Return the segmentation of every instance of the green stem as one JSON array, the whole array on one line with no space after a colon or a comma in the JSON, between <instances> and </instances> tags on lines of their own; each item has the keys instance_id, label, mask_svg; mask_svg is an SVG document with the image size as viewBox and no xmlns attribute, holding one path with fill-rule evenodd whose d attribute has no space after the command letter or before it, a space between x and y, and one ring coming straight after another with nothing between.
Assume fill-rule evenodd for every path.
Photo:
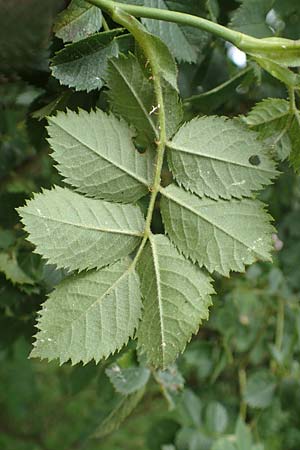
<instances>
[{"instance_id":1,"label":"green stem","mask_svg":"<svg viewBox=\"0 0 300 450\"><path fill-rule=\"evenodd\" d=\"M247 410L247 405L244 399L244 394L246 386L247 380L246 372L244 368L240 368L238 374L239 379L240 399L241 397L240 404L240 415L244 421L246 420Z\"/></svg>"},{"instance_id":2,"label":"green stem","mask_svg":"<svg viewBox=\"0 0 300 450\"><path fill-rule=\"evenodd\" d=\"M299 110L298 110L296 102L295 89L294 87L289 86L288 89L289 93L290 105L290 110L291 114L295 116L299 126L300 126L300 117Z\"/></svg>"},{"instance_id":3,"label":"green stem","mask_svg":"<svg viewBox=\"0 0 300 450\"><path fill-rule=\"evenodd\" d=\"M105 31L110 31L110 29L108 25L106 20L102 14L102 21L103 27Z\"/></svg>"},{"instance_id":4,"label":"green stem","mask_svg":"<svg viewBox=\"0 0 300 450\"><path fill-rule=\"evenodd\" d=\"M275 344L276 348L280 353L282 349L283 338L284 332L285 310L285 307L284 300L280 298L279 297L278 302L277 320L276 327L276 331Z\"/></svg>"},{"instance_id":5,"label":"green stem","mask_svg":"<svg viewBox=\"0 0 300 450\"><path fill-rule=\"evenodd\" d=\"M113 16L115 10L116 11L121 10L133 16L161 20L195 27L212 34L232 43L245 52L250 52L261 50L264 52L278 49L279 44L276 40L260 39L235 31L207 19L185 13L163 9L154 8L116 2L112 0L87 0L92 4L106 11ZM286 50L294 48L297 41L293 41L285 40L284 45Z\"/></svg>"},{"instance_id":6,"label":"green stem","mask_svg":"<svg viewBox=\"0 0 300 450\"><path fill-rule=\"evenodd\" d=\"M137 262L148 239L151 234L151 224L155 206L156 199L160 189L161 179L161 174L163 166L164 156L167 138L166 133L166 121L163 92L161 82L160 68L155 54L155 50L147 36L142 25L133 17L127 14L122 10L118 8L111 8L107 11L110 13L113 20L128 29L138 43L144 53L146 59L149 63L149 67L151 74L151 78L153 82L156 100L156 110L158 115L159 131L159 135L157 143L157 152L153 182L151 189L151 195L146 218L146 222L144 236L133 262L133 268Z\"/></svg>"},{"instance_id":7,"label":"green stem","mask_svg":"<svg viewBox=\"0 0 300 450\"><path fill-rule=\"evenodd\" d=\"M129 14L136 17L141 17L177 23L192 26L204 30L233 43L238 44L243 36L242 33L229 29L212 21L185 13L174 11L160 9L116 2L111 0L87 0L91 3L112 14L113 10L120 9Z\"/></svg>"}]
</instances>

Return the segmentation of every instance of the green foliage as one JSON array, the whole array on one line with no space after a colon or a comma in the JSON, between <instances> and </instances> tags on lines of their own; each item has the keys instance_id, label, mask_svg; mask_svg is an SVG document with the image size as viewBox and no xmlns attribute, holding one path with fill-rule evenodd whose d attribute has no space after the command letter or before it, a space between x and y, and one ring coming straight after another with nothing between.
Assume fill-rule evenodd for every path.
<instances>
[{"instance_id":1,"label":"green foliage","mask_svg":"<svg viewBox=\"0 0 300 450\"><path fill-rule=\"evenodd\" d=\"M112 115L109 116L100 110L90 113L81 110L77 115L75 112L61 113L49 120L50 125L48 129L50 137L50 144L54 150L53 157L58 164L58 169L67 183L76 187L81 192L94 197L115 201L130 202L137 200L148 192L148 186L151 185L154 160L152 153L148 152L149 157L139 154L132 142L133 132L124 121L120 121ZM85 160L86 170L83 171L79 162Z\"/></svg>"},{"instance_id":2,"label":"green foliage","mask_svg":"<svg viewBox=\"0 0 300 450\"><path fill-rule=\"evenodd\" d=\"M235 200L227 201L222 200L216 201L206 198L200 199L196 196L174 185L171 185L162 190L162 214L167 233L183 254L207 268L211 272L216 271L228 277L230 270L239 271L244 271L245 264L250 264L258 258L265 260L270 260L270 253L272 249L271 237L272 227L269 223L269 216L264 212L262 203L255 200L245 200L239 201Z\"/></svg>"},{"instance_id":3,"label":"green foliage","mask_svg":"<svg viewBox=\"0 0 300 450\"><path fill-rule=\"evenodd\" d=\"M103 78L105 77L106 70L109 57L118 55L118 45L115 38L120 34L120 29L107 32L99 33L78 41L67 46L62 50L56 54L52 61L52 73L54 77L58 78L61 84L72 87L79 91L84 89L88 92L94 89L100 89L104 84Z\"/></svg>"},{"instance_id":4,"label":"green foliage","mask_svg":"<svg viewBox=\"0 0 300 450\"><path fill-rule=\"evenodd\" d=\"M62 11L57 17L54 27L55 34L65 42L73 41L72 42L80 40L99 30L102 25L102 14L100 9L90 4L84 0L73 0L66 10Z\"/></svg>"},{"instance_id":5,"label":"green foliage","mask_svg":"<svg viewBox=\"0 0 300 450\"><path fill-rule=\"evenodd\" d=\"M58 267L74 270L80 270L103 267L131 253L139 243L142 235L144 224L143 216L138 208L132 205L111 204L107 202L87 198L69 190L57 187L53 190L45 192L36 196L26 207L20 209L26 229L30 233L32 241L36 246L37 251ZM105 248L105 252L101 251L101 257L99 261L99 252ZM79 260L78 256L79 252L81 256Z\"/></svg>"},{"instance_id":6,"label":"green foliage","mask_svg":"<svg viewBox=\"0 0 300 450\"><path fill-rule=\"evenodd\" d=\"M173 362L180 351L185 348L186 342L190 340L192 334L198 330L199 325L203 320L208 318L208 308L211 304L210 294L214 292L208 277L181 256L166 236L156 235L150 238L138 264L138 271L140 275L142 292L144 299L144 310L138 333L138 342L142 352L146 353L148 365L165 368Z\"/></svg>"},{"instance_id":7,"label":"green foliage","mask_svg":"<svg viewBox=\"0 0 300 450\"><path fill-rule=\"evenodd\" d=\"M256 135L251 133L237 122L226 120L220 117L204 117L190 121L179 130L168 146L170 150L168 157L170 168L177 182L201 197L205 195L214 199L222 198L229 199L233 197L238 198L251 196L251 191L258 190L271 181L276 174L274 164L269 158L266 150L257 140ZM243 151L239 151L242 145ZM258 159L255 165L254 159Z\"/></svg>"},{"instance_id":8,"label":"green foliage","mask_svg":"<svg viewBox=\"0 0 300 450\"><path fill-rule=\"evenodd\" d=\"M263 0L259 2L255 0L242 0L241 5L234 13L231 22L231 26L235 29L246 34L248 34L255 37L262 38L273 35L273 31L270 23L267 22L267 15L273 7L274 0Z\"/></svg>"},{"instance_id":9,"label":"green foliage","mask_svg":"<svg viewBox=\"0 0 300 450\"><path fill-rule=\"evenodd\" d=\"M41 10L34 0L16 10L15 33L8 33L4 22L1 30L5 37L0 66L0 347L1 351L0 392L0 447L9 450L55 449L130 450L299 450L300 387L299 224L300 186L296 172L300 169L299 132L299 2L244 0L240 2L161 0L114 3L109 0L74 0L57 14L55 0ZM247 53L247 66L240 71L220 37ZM15 2L4 8L9 25ZM28 11L35 8L39 24ZM58 38L51 40L50 27Z\"/></svg>"},{"instance_id":10,"label":"green foliage","mask_svg":"<svg viewBox=\"0 0 300 450\"><path fill-rule=\"evenodd\" d=\"M118 350L132 337L139 321L142 305L140 295L139 281L136 272L131 268L129 259L124 259L99 271L90 272L68 278L61 283L50 296L43 306L38 323L39 332L36 336L36 343L30 356L51 359L59 358L61 363L70 360L75 364L81 361L86 363L93 359L97 362Z\"/></svg>"}]
</instances>

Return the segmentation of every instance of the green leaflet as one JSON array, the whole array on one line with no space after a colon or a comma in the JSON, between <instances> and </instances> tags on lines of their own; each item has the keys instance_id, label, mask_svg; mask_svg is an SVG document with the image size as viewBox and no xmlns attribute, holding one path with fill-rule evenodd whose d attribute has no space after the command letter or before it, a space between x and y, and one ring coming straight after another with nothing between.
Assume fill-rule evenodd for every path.
<instances>
[{"instance_id":1,"label":"green leaflet","mask_svg":"<svg viewBox=\"0 0 300 450\"><path fill-rule=\"evenodd\" d=\"M211 304L211 295L214 291L210 283L210 279L195 266L184 258L175 248L166 236L160 235L150 236L150 240L139 261L137 269L141 280L141 288L144 299L144 309L142 319L138 331L138 344L142 352L146 354L148 363L152 366L166 368L169 364L173 363L179 352L183 351L192 334L196 333L202 321L208 318L208 309Z\"/></svg>"},{"instance_id":2,"label":"green leaflet","mask_svg":"<svg viewBox=\"0 0 300 450\"><path fill-rule=\"evenodd\" d=\"M73 42L82 39L99 30L102 25L102 14L100 9L83 0L72 0L69 6L58 15L54 27L55 34L65 42L71 41Z\"/></svg>"},{"instance_id":3,"label":"green leaflet","mask_svg":"<svg viewBox=\"0 0 300 450\"><path fill-rule=\"evenodd\" d=\"M170 185L165 189L161 189L162 196L161 207L162 215L166 230L171 239L184 255L204 266L211 272L216 271L228 277L230 270L243 272L246 264L250 264L258 259L267 260L271 259L270 253L272 249L271 235L274 228L269 224L270 217L264 210L264 206L260 201L246 199L241 201L235 200L228 201L222 200L215 201L210 199L200 198L174 185Z\"/></svg>"},{"instance_id":4,"label":"green leaflet","mask_svg":"<svg viewBox=\"0 0 300 450\"><path fill-rule=\"evenodd\" d=\"M130 124L134 126L137 132L138 141L142 146L152 145L158 138L159 133L157 119L157 109L155 103L155 95L153 85L146 76L134 55L125 56L120 54L120 57L111 59L109 63L108 74L109 98L113 112L125 119ZM166 117L167 135L169 138L173 135L182 119L182 108L178 98L177 92L167 81L163 82L164 105Z\"/></svg>"},{"instance_id":5,"label":"green leaflet","mask_svg":"<svg viewBox=\"0 0 300 450\"><path fill-rule=\"evenodd\" d=\"M17 258L15 253L9 254L4 252L0 252L0 272L3 272L7 280L11 281L14 284L26 284L33 285L35 281L27 275L21 268L18 263Z\"/></svg>"},{"instance_id":6,"label":"green leaflet","mask_svg":"<svg viewBox=\"0 0 300 450\"><path fill-rule=\"evenodd\" d=\"M266 408L270 406L274 397L274 393L276 386L276 378L273 376L266 369L261 369L254 372L249 375L245 388L244 397L245 402L252 408Z\"/></svg>"},{"instance_id":7,"label":"green leaflet","mask_svg":"<svg viewBox=\"0 0 300 450\"><path fill-rule=\"evenodd\" d=\"M66 189L56 187L56 189L36 195L34 199L28 202L27 206L18 209L27 231L30 235L30 240L37 246L36 251L60 268L68 268L72 270L81 270L104 266L126 256L133 251L140 241L143 233L144 221L142 214L139 208L133 205L114 204L99 200L90 199Z\"/></svg>"},{"instance_id":8,"label":"green leaflet","mask_svg":"<svg viewBox=\"0 0 300 450\"><path fill-rule=\"evenodd\" d=\"M101 438L106 436L114 431L119 428L120 424L127 418L141 400L144 394L145 389L143 388L127 396L121 397L120 401L109 415L105 418L101 424L94 433L93 437Z\"/></svg>"},{"instance_id":9,"label":"green leaflet","mask_svg":"<svg viewBox=\"0 0 300 450\"><path fill-rule=\"evenodd\" d=\"M268 55L262 57L260 54L252 54L255 60L262 68L268 72L273 76L288 86L295 87L300 87L300 75L294 72L288 68L283 64L278 63L271 59L268 59ZM278 55L278 61L280 56Z\"/></svg>"},{"instance_id":10,"label":"green leaflet","mask_svg":"<svg viewBox=\"0 0 300 450\"><path fill-rule=\"evenodd\" d=\"M134 333L140 319L142 304L138 276L132 267L130 259L125 259L98 271L93 271L70 277L59 284L44 304L39 317L37 326L40 331L36 334L36 340L31 356L51 360L58 358L62 364L70 359L73 365L79 362L86 363L93 359L98 362L121 348Z\"/></svg>"},{"instance_id":11,"label":"green leaflet","mask_svg":"<svg viewBox=\"0 0 300 450\"><path fill-rule=\"evenodd\" d=\"M133 393L142 388L146 385L149 379L150 375L150 371L148 368L139 366L135 367L121 368L118 364L114 364L105 370L106 375L108 376L116 391L124 395L128 395Z\"/></svg>"},{"instance_id":12,"label":"green leaflet","mask_svg":"<svg viewBox=\"0 0 300 450\"><path fill-rule=\"evenodd\" d=\"M127 57L121 54L119 58L113 58L109 61L107 81L110 89L109 93L109 97L113 112L125 119L128 123L133 125L137 131L140 144L146 145L158 138L155 115L151 113L155 100L153 85L145 76L135 56L131 54Z\"/></svg>"},{"instance_id":13,"label":"green leaflet","mask_svg":"<svg viewBox=\"0 0 300 450\"><path fill-rule=\"evenodd\" d=\"M290 106L288 100L273 98L263 100L255 105L248 115L243 120L247 124L258 132L261 139L265 141L267 145L274 147L279 160L283 160L287 158L291 151L291 141L289 135L289 128L290 130L292 120L290 112Z\"/></svg>"},{"instance_id":14,"label":"green leaflet","mask_svg":"<svg viewBox=\"0 0 300 450\"><path fill-rule=\"evenodd\" d=\"M52 156L58 163L58 169L65 179L65 182L77 188L81 192L91 196L108 200L122 202L132 202L137 200L148 193L148 187L152 184L154 156L150 151L143 155L139 154L132 142L133 132L124 121L120 121L112 115L108 115L100 110L89 112L80 110L78 114L74 112L59 113L54 117L50 117L48 131L50 137L49 142L54 151Z\"/></svg>"},{"instance_id":15,"label":"green leaflet","mask_svg":"<svg viewBox=\"0 0 300 450\"><path fill-rule=\"evenodd\" d=\"M120 28L113 31L98 33L74 43L68 45L62 50L57 53L52 60L51 68L53 76L58 78L61 84L73 87L78 91L85 90L88 92L94 89L99 89L104 85L103 77L105 77L108 59L118 54L118 46L117 42L114 38L123 32Z\"/></svg>"},{"instance_id":16,"label":"green leaflet","mask_svg":"<svg viewBox=\"0 0 300 450\"><path fill-rule=\"evenodd\" d=\"M290 130L289 135L291 141L292 147L292 151L290 155L290 161L293 167L296 172L299 172L300 168L300 113L298 113L298 116L295 116L292 121Z\"/></svg>"},{"instance_id":17,"label":"green leaflet","mask_svg":"<svg viewBox=\"0 0 300 450\"><path fill-rule=\"evenodd\" d=\"M271 27L267 24L266 19L267 14L271 9L273 5L275 0L243 0L241 5L234 13L230 25L232 28L243 33L259 38L261 38L274 35L273 34Z\"/></svg>"},{"instance_id":18,"label":"green leaflet","mask_svg":"<svg viewBox=\"0 0 300 450\"><path fill-rule=\"evenodd\" d=\"M282 118L289 114L290 110L289 102L287 100L276 98L269 98L263 100L255 105L253 109L252 109L244 119L248 126L257 126L266 124Z\"/></svg>"},{"instance_id":19,"label":"green leaflet","mask_svg":"<svg viewBox=\"0 0 300 450\"><path fill-rule=\"evenodd\" d=\"M244 196L251 196L252 191L261 189L264 185L268 185L276 175L275 166L273 162L268 156L263 144L257 140L257 134L249 131L241 124L235 120L231 120L220 117L204 117L194 119L181 127L168 146L169 150L168 157L169 166L176 180L187 189L201 196L206 195L215 199L219 197L227 199L233 197L240 198ZM257 166L253 164L253 160L258 162Z\"/></svg>"}]
</instances>

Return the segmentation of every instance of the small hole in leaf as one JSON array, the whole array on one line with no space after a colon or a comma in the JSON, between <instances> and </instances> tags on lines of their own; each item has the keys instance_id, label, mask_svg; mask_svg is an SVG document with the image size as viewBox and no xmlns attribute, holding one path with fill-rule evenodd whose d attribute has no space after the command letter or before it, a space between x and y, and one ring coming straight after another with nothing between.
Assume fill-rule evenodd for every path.
<instances>
[{"instance_id":1,"label":"small hole in leaf","mask_svg":"<svg viewBox=\"0 0 300 450\"><path fill-rule=\"evenodd\" d=\"M252 155L249 159L249 163L254 166L258 166L261 162L261 161L258 155Z\"/></svg>"},{"instance_id":2,"label":"small hole in leaf","mask_svg":"<svg viewBox=\"0 0 300 450\"><path fill-rule=\"evenodd\" d=\"M135 147L140 154L141 154L145 153L147 149L146 146L140 144L137 140L138 139L133 139L133 142Z\"/></svg>"}]
</instances>

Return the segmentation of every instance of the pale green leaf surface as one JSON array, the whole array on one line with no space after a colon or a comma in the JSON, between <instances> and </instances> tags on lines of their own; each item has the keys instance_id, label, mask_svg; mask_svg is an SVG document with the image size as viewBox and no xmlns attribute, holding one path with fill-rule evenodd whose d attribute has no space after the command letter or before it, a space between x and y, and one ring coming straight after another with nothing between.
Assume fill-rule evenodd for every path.
<instances>
[{"instance_id":1,"label":"pale green leaf surface","mask_svg":"<svg viewBox=\"0 0 300 450\"><path fill-rule=\"evenodd\" d=\"M300 83L300 75L297 73L291 70L283 64L280 64L280 61L276 62L276 58L272 59L268 59L268 55L262 56L259 54L253 54L252 55L254 59L262 68L268 72L273 76L288 86L299 87ZM278 59L279 61L279 56Z\"/></svg>"},{"instance_id":2,"label":"pale green leaf surface","mask_svg":"<svg viewBox=\"0 0 300 450\"><path fill-rule=\"evenodd\" d=\"M100 9L84 0L72 0L69 6L58 15L54 27L55 34L65 42L71 41L73 42L82 39L99 30L102 25L102 14Z\"/></svg>"},{"instance_id":3,"label":"pale green leaf surface","mask_svg":"<svg viewBox=\"0 0 300 450\"><path fill-rule=\"evenodd\" d=\"M90 91L94 89L100 89L104 83L103 79L106 73L108 58L118 55L118 45L116 40L114 39L122 30L117 29L113 31L98 33L74 43L68 45L53 57L51 67L53 76L57 78L61 84L73 87L78 91L83 90Z\"/></svg>"},{"instance_id":4,"label":"pale green leaf surface","mask_svg":"<svg viewBox=\"0 0 300 450\"><path fill-rule=\"evenodd\" d=\"M273 5L275 0L243 0L241 5L234 13L230 24L232 28L243 33L259 38L261 38L273 35L272 29L268 24L266 18L267 14L271 9Z\"/></svg>"},{"instance_id":5,"label":"pale green leaf surface","mask_svg":"<svg viewBox=\"0 0 300 450\"><path fill-rule=\"evenodd\" d=\"M135 408L142 398L145 392L144 388L143 388L127 396L122 397L119 402L109 415L105 418L101 424L94 433L94 437L99 438L105 437L117 429L118 429L121 424L131 413Z\"/></svg>"},{"instance_id":6,"label":"pale green leaf surface","mask_svg":"<svg viewBox=\"0 0 300 450\"><path fill-rule=\"evenodd\" d=\"M252 446L252 439L251 432L249 428L242 419L243 418L239 418L237 422L235 432L236 440L236 444L237 450L251 450Z\"/></svg>"},{"instance_id":7,"label":"pale green leaf surface","mask_svg":"<svg viewBox=\"0 0 300 450\"><path fill-rule=\"evenodd\" d=\"M150 365L157 367L165 368L175 360L179 353L183 351L192 334L196 333L202 321L208 318L208 309L211 304L211 295L214 291L210 283L210 279L195 266L180 254L166 236L160 235L150 236L150 241L147 245L138 263L138 271L141 281L141 288L144 299L144 310L138 333L138 345L145 354Z\"/></svg>"},{"instance_id":8,"label":"pale green leaf surface","mask_svg":"<svg viewBox=\"0 0 300 450\"><path fill-rule=\"evenodd\" d=\"M218 439L213 445L211 450L237 450L236 445L235 447L234 442L232 442L230 438L225 437L221 437L223 438Z\"/></svg>"},{"instance_id":9,"label":"pale green leaf surface","mask_svg":"<svg viewBox=\"0 0 300 450\"><path fill-rule=\"evenodd\" d=\"M252 191L258 190L271 183L272 178L276 177L275 165L268 155L263 143L257 139L257 134L248 130L241 124L234 120L229 120L222 117L205 117L194 119L181 127L168 146L169 147L168 160L170 168L177 181L187 189L201 196L205 195L215 199L219 197L227 199L234 197L251 196ZM258 166L251 163L253 158L258 161Z\"/></svg>"},{"instance_id":10,"label":"pale green leaf surface","mask_svg":"<svg viewBox=\"0 0 300 450\"><path fill-rule=\"evenodd\" d=\"M211 401L207 406L205 414L205 425L208 431L213 434L220 434L224 433L227 427L228 423L228 414L226 408L220 403L215 401Z\"/></svg>"},{"instance_id":11,"label":"pale green leaf surface","mask_svg":"<svg viewBox=\"0 0 300 450\"><path fill-rule=\"evenodd\" d=\"M5 277L14 284L28 284L33 285L34 281L22 270L18 263L15 253L9 254L4 252L0 252L0 272L4 273Z\"/></svg>"},{"instance_id":12,"label":"pale green leaf surface","mask_svg":"<svg viewBox=\"0 0 300 450\"><path fill-rule=\"evenodd\" d=\"M256 104L252 110L248 114L243 120L250 126L257 126L266 124L282 118L289 114L290 108L289 103L287 100L276 98L267 98Z\"/></svg>"},{"instance_id":13,"label":"pale green leaf surface","mask_svg":"<svg viewBox=\"0 0 300 450\"><path fill-rule=\"evenodd\" d=\"M108 78L107 82L110 89L109 93L109 97L113 112L125 119L128 123L133 125L137 131L140 142L146 144L155 140L158 136L156 125L155 115L151 114L152 109L154 105L155 99L153 84L147 79L134 55L125 56L121 54L119 58L113 58L109 61L108 68Z\"/></svg>"},{"instance_id":14,"label":"pale green leaf surface","mask_svg":"<svg viewBox=\"0 0 300 450\"><path fill-rule=\"evenodd\" d=\"M150 375L150 369L143 367L135 367L121 368L118 364L114 364L105 371L116 391L122 394L127 395L131 394L136 391L144 387L147 383L149 379Z\"/></svg>"},{"instance_id":15,"label":"pale green leaf surface","mask_svg":"<svg viewBox=\"0 0 300 450\"><path fill-rule=\"evenodd\" d=\"M273 375L262 369L251 374L248 376L244 394L244 400L250 407L263 409L269 407L274 397L274 393L276 386L275 379Z\"/></svg>"},{"instance_id":16,"label":"pale green leaf surface","mask_svg":"<svg viewBox=\"0 0 300 450\"><path fill-rule=\"evenodd\" d=\"M275 154L279 160L283 160L287 158L291 152L292 148L291 140L288 133L291 125L290 107L289 102L283 99L269 98L262 101L255 105L248 115L242 119L247 123L247 124L258 132L260 139L264 140L267 145L274 148Z\"/></svg>"},{"instance_id":17,"label":"pale green leaf surface","mask_svg":"<svg viewBox=\"0 0 300 450\"><path fill-rule=\"evenodd\" d=\"M141 211L137 206L117 204L88 198L67 189L56 187L55 189L36 195L34 199L28 202L27 206L18 209L26 229L29 234L31 242L36 245L36 251L43 256L51 263L55 264L60 268L68 268L72 270L81 270L104 266L130 254L140 242L144 226L144 221Z\"/></svg>"},{"instance_id":18,"label":"pale green leaf surface","mask_svg":"<svg viewBox=\"0 0 300 450\"><path fill-rule=\"evenodd\" d=\"M49 142L54 151L52 156L58 163L58 170L64 178L65 182L77 188L81 192L91 196L108 200L122 202L133 202L148 193L148 188L152 183L154 156L150 152L141 156L132 143L133 132L124 121L121 121L112 115L108 115L100 110L89 112L81 110L77 113L69 110L66 114L61 112L54 117L50 117L48 131L50 137Z\"/></svg>"},{"instance_id":19,"label":"pale green leaf surface","mask_svg":"<svg viewBox=\"0 0 300 450\"><path fill-rule=\"evenodd\" d=\"M180 251L186 256L204 266L211 272L216 271L224 275L229 276L229 270L243 272L246 265L250 264L259 259L266 260L271 260L272 241L271 235L274 230L270 223L271 218L264 210L264 205L259 201L247 199L241 201L235 200L228 201L222 200L202 199L174 185L170 185L165 189L161 189L162 196L161 207L163 220L167 233Z\"/></svg>"},{"instance_id":20,"label":"pale green leaf surface","mask_svg":"<svg viewBox=\"0 0 300 450\"><path fill-rule=\"evenodd\" d=\"M37 325L39 331L36 336L36 341L30 356L51 360L59 358L61 364L69 360L74 364L81 362L86 363L93 359L97 362L118 350L133 336L139 321L142 307L139 278L132 268L131 260L128 258L107 267L99 271L92 271L73 276L61 282L51 294L48 299L43 305Z\"/></svg>"},{"instance_id":21,"label":"pale green leaf surface","mask_svg":"<svg viewBox=\"0 0 300 450\"><path fill-rule=\"evenodd\" d=\"M153 144L159 135L157 119L158 108L157 108L153 84L146 76L136 58L132 54L127 57L121 54L119 58L112 58L109 63L108 72L108 85L110 89L109 96L113 112L120 116L130 124L134 126L137 132L138 142L142 145ZM178 92L167 82L162 79L162 83L166 121L166 133L168 138L172 136L177 129L182 119L182 108L178 98Z\"/></svg>"}]
</instances>

